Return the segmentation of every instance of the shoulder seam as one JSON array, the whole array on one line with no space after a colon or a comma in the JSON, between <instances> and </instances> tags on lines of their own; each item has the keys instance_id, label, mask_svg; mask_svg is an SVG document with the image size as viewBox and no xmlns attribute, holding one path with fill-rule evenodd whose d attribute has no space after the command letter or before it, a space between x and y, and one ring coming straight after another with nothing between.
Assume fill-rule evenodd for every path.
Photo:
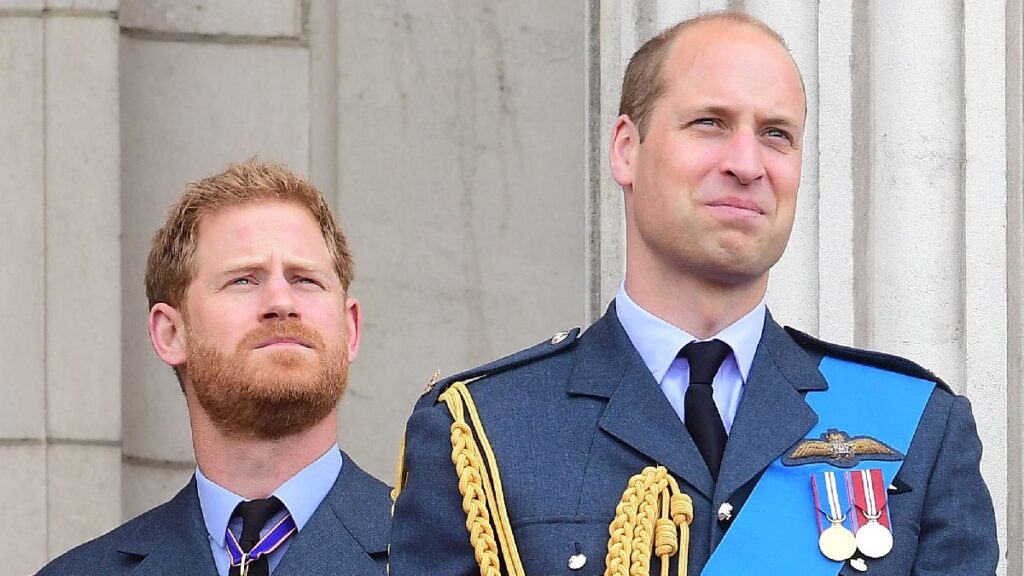
<instances>
[{"instance_id":1,"label":"shoulder seam","mask_svg":"<svg viewBox=\"0 0 1024 576\"><path fill-rule=\"evenodd\" d=\"M437 381L436 385L425 395L432 398L431 404L437 404L440 394L452 384L459 381L477 380L547 358L573 347L576 343L582 330L577 326L571 330L559 332L552 337L540 343L499 359L455 374Z\"/></svg>"},{"instance_id":2,"label":"shoulder seam","mask_svg":"<svg viewBox=\"0 0 1024 576\"><path fill-rule=\"evenodd\" d=\"M934 382L941 389L953 394L949 385L933 372L909 359L887 353L841 345L822 340L789 326L785 326L784 330L800 346L825 355L856 362L913 377Z\"/></svg>"}]
</instances>

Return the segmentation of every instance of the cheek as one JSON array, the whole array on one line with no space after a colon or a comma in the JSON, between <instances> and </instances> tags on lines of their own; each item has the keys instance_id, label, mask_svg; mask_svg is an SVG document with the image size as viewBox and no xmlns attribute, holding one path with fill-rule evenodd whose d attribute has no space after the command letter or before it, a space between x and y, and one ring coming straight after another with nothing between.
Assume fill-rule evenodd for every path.
<instances>
[{"instance_id":1,"label":"cheek","mask_svg":"<svg viewBox=\"0 0 1024 576\"><path fill-rule=\"evenodd\" d=\"M236 303L224 301L213 305L207 305L199 309L192 310L190 314L191 321L189 330L191 337L207 345L212 345L224 350L233 349L249 330L253 328L252 323L253 314L242 310Z\"/></svg>"},{"instance_id":2,"label":"cheek","mask_svg":"<svg viewBox=\"0 0 1024 576\"><path fill-rule=\"evenodd\" d=\"M772 165L769 169L778 204L795 204L795 201L800 183L801 175L801 165L798 157L795 162L787 158Z\"/></svg>"},{"instance_id":3,"label":"cheek","mask_svg":"<svg viewBox=\"0 0 1024 576\"><path fill-rule=\"evenodd\" d=\"M323 337L330 341L336 341L344 336L346 329L346 319L343 306L332 299L327 302L320 298L312 298L304 307L303 320L306 324L320 332Z\"/></svg>"}]
</instances>

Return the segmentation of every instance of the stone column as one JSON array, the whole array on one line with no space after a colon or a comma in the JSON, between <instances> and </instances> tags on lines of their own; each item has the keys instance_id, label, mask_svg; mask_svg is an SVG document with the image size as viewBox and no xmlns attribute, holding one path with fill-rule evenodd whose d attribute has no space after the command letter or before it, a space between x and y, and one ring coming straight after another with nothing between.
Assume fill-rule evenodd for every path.
<instances>
[{"instance_id":1,"label":"stone column","mask_svg":"<svg viewBox=\"0 0 1024 576\"><path fill-rule=\"evenodd\" d=\"M0 476L0 493L6 494L9 507L0 526L0 556L13 560L12 573L31 573L47 559L46 411L45 293L46 261L44 129L44 26L41 0L0 12L0 87L0 164L5 181L0 193L0 269L0 313L5 326L18 327L0 336L0 365L4 366L4 376L0 381L4 401L0 403L0 461L4 462L5 473Z\"/></svg>"},{"instance_id":2,"label":"stone column","mask_svg":"<svg viewBox=\"0 0 1024 576\"><path fill-rule=\"evenodd\" d=\"M52 556L118 525L121 516L119 460L121 456L120 289L120 153L118 88L118 28L116 18L117 0L50 0L44 18L45 103L46 357L47 507L48 553Z\"/></svg>"}]
</instances>

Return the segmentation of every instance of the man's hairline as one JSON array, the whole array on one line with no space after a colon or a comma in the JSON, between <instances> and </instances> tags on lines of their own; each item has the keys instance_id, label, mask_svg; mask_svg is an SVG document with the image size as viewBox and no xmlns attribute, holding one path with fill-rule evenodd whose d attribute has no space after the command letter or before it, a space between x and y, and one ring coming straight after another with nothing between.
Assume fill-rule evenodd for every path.
<instances>
[{"instance_id":1,"label":"man's hairline","mask_svg":"<svg viewBox=\"0 0 1024 576\"><path fill-rule=\"evenodd\" d=\"M669 62L675 55L675 51L682 37L689 32L693 32L704 26L715 24L720 25L727 25L752 29L775 43L787 54L800 82L804 105L803 117L801 127L806 128L808 109L808 100L806 86L802 73L790 48L770 33L754 23L739 21L729 18L728 13L724 12L703 20L694 22L681 28L669 39L664 48L665 56L660 60L657 75L656 97L652 101L644 119L644 126L635 123L633 119L628 117L636 126L640 144L645 140L649 127L650 119L659 102L663 99L669 89L669 80L666 76L666 72Z\"/></svg>"},{"instance_id":2,"label":"man's hairline","mask_svg":"<svg viewBox=\"0 0 1024 576\"><path fill-rule=\"evenodd\" d=\"M261 198L245 200L235 203L228 203L211 210L201 211L197 216L195 222L195 233L193 249L186 260L185 268L188 275L188 281L184 287L179 304L175 305L165 299L154 302L149 308L151 312L158 304L163 304L175 310L184 318L187 313L187 303L188 295L196 279L198 266L196 262L201 238L201 227L204 220L208 217L233 208L244 208L276 203L281 204L290 204L301 208L312 219L318 230L319 235L332 259L330 268L341 289L343 300L347 300L350 287L344 287L337 269L336 255L331 252L331 247L312 209L295 198L287 197Z\"/></svg>"}]
</instances>

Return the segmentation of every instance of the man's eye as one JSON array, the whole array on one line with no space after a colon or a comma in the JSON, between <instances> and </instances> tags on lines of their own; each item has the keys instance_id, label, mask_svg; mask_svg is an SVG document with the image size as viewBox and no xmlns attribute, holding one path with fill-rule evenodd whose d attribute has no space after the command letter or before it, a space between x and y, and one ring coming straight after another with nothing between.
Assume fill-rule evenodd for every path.
<instances>
[{"instance_id":1,"label":"man's eye","mask_svg":"<svg viewBox=\"0 0 1024 576\"><path fill-rule=\"evenodd\" d=\"M231 285L249 285L253 283L251 277L241 277L233 279L228 283Z\"/></svg>"},{"instance_id":2,"label":"man's eye","mask_svg":"<svg viewBox=\"0 0 1024 576\"><path fill-rule=\"evenodd\" d=\"M702 118L695 121L694 120L694 124L704 126L719 126L719 121L714 118Z\"/></svg>"},{"instance_id":3,"label":"man's eye","mask_svg":"<svg viewBox=\"0 0 1024 576\"><path fill-rule=\"evenodd\" d=\"M321 286L320 282L312 278L306 277L298 277L296 280L297 283L317 286Z\"/></svg>"},{"instance_id":4,"label":"man's eye","mask_svg":"<svg viewBox=\"0 0 1024 576\"><path fill-rule=\"evenodd\" d=\"M774 128L769 128L765 133L769 138L778 139L783 139L791 142L792 138L789 133L783 130Z\"/></svg>"}]
</instances>

